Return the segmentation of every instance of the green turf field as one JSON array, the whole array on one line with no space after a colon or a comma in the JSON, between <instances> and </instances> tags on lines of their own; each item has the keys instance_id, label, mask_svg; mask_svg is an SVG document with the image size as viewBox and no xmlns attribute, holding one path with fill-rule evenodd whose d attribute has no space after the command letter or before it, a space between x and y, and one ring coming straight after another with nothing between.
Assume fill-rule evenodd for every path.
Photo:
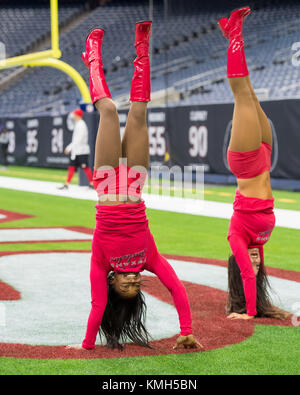
<instances>
[{"instance_id":1,"label":"green turf field","mask_svg":"<svg viewBox=\"0 0 300 395\"><path fill-rule=\"evenodd\" d=\"M66 170L60 169L32 168L26 167L10 166L7 170L3 171L0 167L0 176L4 176L20 178L25 178L43 181L51 181L60 183L64 183L66 176ZM232 203L234 197L236 186L213 186L205 186L204 191L204 196L205 200ZM275 199L275 204L276 208L295 210L300 210L300 192L294 192L275 190L273 192ZM151 190L146 183L144 192L153 193L157 194L161 192L161 188L157 185L151 183ZM76 172L72 180L72 184L78 184L78 176ZM192 192L192 190L188 190L188 194Z\"/></svg>"},{"instance_id":2,"label":"green turf field","mask_svg":"<svg viewBox=\"0 0 300 395\"><path fill-rule=\"evenodd\" d=\"M114 359L82 360L44 360L5 358L0 358L0 375L17 374L162 374L300 374L300 368L300 332L299 327L260 326L256 326L254 335L241 343L216 350L193 354L150 357L138 357ZM229 220L188 215L152 210L148 210L150 226L160 252L164 253L221 259L225 260L230 252L226 237ZM0 208L32 215L35 217L12 222L2 223L0 227L79 226L93 228L95 223L94 202L39 194L0 189ZM300 230L275 228L270 241L265 248L265 261L268 266L291 270L300 271L299 246ZM0 245L0 251L49 250L69 249L74 250L90 250L90 242L73 242L59 243L18 244ZM65 171L56 170L19 168L15 167L5 172L0 172L0 176L4 175L60 182L64 181ZM277 207L287 209L300 210L300 193L274 191ZM233 202L234 187L210 187L205 194L206 199L218 201Z\"/></svg>"},{"instance_id":3,"label":"green turf field","mask_svg":"<svg viewBox=\"0 0 300 395\"><path fill-rule=\"evenodd\" d=\"M300 341L299 328L289 328L262 326L257 326L254 335L242 343L232 346L227 346L221 349L198 353L179 355L109 359L75 360L28 360L9 358L0 358L0 374L4 375L13 374L40 375L59 375L63 374L70 375L198 375L300 375L299 352L295 346Z\"/></svg>"}]
</instances>

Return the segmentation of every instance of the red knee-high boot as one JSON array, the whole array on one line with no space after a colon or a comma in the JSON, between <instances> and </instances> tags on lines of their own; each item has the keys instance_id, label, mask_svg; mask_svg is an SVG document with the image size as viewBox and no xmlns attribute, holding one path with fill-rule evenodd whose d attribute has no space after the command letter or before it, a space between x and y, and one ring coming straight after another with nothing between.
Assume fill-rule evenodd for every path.
<instances>
[{"instance_id":1,"label":"red knee-high boot","mask_svg":"<svg viewBox=\"0 0 300 395\"><path fill-rule=\"evenodd\" d=\"M89 79L90 91L91 97L93 104L98 100L102 98L107 97L112 98L106 82L101 57L101 50L104 33L104 29L94 29L88 36L86 40L86 51L82 54L82 58L85 64L89 69Z\"/></svg>"},{"instance_id":2,"label":"red knee-high boot","mask_svg":"<svg viewBox=\"0 0 300 395\"><path fill-rule=\"evenodd\" d=\"M90 184L92 183L93 179L93 175L91 169L89 167L85 167L84 169L83 167L83 170Z\"/></svg>"},{"instance_id":3,"label":"red knee-high boot","mask_svg":"<svg viewBox=\"0 0 300 395\"><path fill-rule=\"evenodd\" d=\"M68 171L66 183L68 185L71 181L73 177L76 170L76 167L74 166L69 166L68 169Z\"/></svg>"},{"instance_id":4,"label":"red knee-high boot","mask_svg":"<svg viewBox=\"0 0 300 395\"><path fill-rule=\"evenodd\" d=\"M223 18L218 21L218 23L224 36L229 40L229 46L227 56L227 74L228 78L241 77L249 75L245 56L243 34L242 34L244 18L249 15L251 11L249 7L245 7L232 12L228 21L227 18Z\"/></svg>"},{"instance_id":5,"label":"red knee-high boot","mask_svg":"<svg viewBox=\"0 0 300 395\"><path fill-rule=\"evenodd\" d=\"M132 101L149 102L150 100L151 85L150 78L150 71L149 48L149 44L151 33L152 25L152 21L146 21L142 22L138 22L136 25L135 34L135 45L137 57L134 61L134 65L135 69L134 74L132 80L130 96L130 100Z\"/></svg>"}]
</instances>

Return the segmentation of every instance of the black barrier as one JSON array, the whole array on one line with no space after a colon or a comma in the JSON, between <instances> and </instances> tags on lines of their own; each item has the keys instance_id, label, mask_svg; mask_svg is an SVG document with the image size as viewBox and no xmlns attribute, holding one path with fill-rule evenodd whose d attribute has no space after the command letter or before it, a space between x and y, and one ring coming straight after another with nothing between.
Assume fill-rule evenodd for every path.
<instances>
[{"instance_id":1,"label":"black barrier","mask_svg":"<svg viewBox=\"0 0 300 395\"><path fill-rule=\"evenodd\" d=\"M9 164L14 165L56 168L66 168L70 162L69 156L65 155L64 151L66 147L72 140L73 124L69 116L45 116L43 117L19 118L2 120L9 134L8 159ZM95 129L95 119L86 114L85 120L90 131ZM95 143L95 137L91 131L89 134L89 142L92 151Z\"/></svg>"},{"instance_id":2,"label":"black barrier","mask_svg":"<svg viewBox=\"0 0 300 395\"><path fill-rule=\"evenodd\" d=\"M65 168L69 163L69 159L64 153L64 148L70 143L72 136L72 132L68 129L66 121L67 117L37 117L33 118L18 118L5 120L4 123L9 133L8 160L9 164L42 167L61 167Z\"/></svg>"},{"instance_id":3,"label":"black barrier","mask_svg":"<svg viewBox=\"0 0 300 395\"><path fill-rule=\"evenodd\" d=\"M231 175L227 164L226 153L230 137L232 120L233 104L208 105L149 109L148 114L149 144L150 156L152 165L166 164L170 166L177 165L181 167L188 166L203 165L206 173L210 174ZM2 119L0 124L4 124L9 132L9 153L8 160L10 164L31 166L65 168L69 165L69 157L64 154L65 147L70 143L72 136L72 123L69 116L59 116L55 117L45 116L45 117ZM300 100L262 102L262 106L269 118L273 134L273 146L271 176L276 178L293 179L300 179ZM90 166L94 160L94 149L99 119L98 113L94 112L83 115L89 130L89 141L91 149ZM121 136L124 133L128 111L119 110Z\"/></svg>"}]
</instances>

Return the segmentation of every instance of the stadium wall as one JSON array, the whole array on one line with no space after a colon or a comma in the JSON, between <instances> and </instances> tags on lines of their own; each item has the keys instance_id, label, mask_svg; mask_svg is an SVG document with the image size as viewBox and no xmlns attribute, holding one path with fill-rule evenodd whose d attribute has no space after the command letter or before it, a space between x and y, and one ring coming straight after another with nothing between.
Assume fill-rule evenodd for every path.
<instances>
[{"instance_id":1,"label":"stadium wall","mask_svg":"<svg viewBox=\"0 0 300 395\"><path fill-rule=\"evenodd\" d=\"M229 177L231 173L228 168L226 154L230 136L233 104L215 104L184 107L158 108L150 108L148 114L150 153L152 165L187 166L203 165L207 174L221 175ZM62 116L48 116L29 118L0 119L0 123L5 125L10 134L9 155L9 163L13 165L44 167L67 168L70 159L64 154L64 149L71 140L72 136L72 121L68 115ZM300 141L300 100L287 100L285 101L267 101L262 103L263 108L269 117L273 133L273 147L271 177L290 180L300 180L300 157L299 153ZM85 113L84 118L88 125L90 144L93 152L96 138L99 116L97 112ZM124 131L127 116L127 111L121 109L120 114L121 135ZM93 163L93 153L89 160Z\"/></svg>"}]
</instances>

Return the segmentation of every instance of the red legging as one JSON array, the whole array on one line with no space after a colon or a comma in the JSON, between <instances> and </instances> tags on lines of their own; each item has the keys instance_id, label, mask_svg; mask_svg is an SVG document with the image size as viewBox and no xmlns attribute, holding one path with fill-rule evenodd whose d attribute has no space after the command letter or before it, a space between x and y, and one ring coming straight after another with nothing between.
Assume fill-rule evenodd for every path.
<instances>
[{"instance_id":1,"label":"red legging","mask_svg":"<svg viewBox=\"0 0 300 395\"><path fill-rule=\"evenodd\" d=\"M76 170L76 167L74 166L69 166L68 168L67 183L70 183L73 177ZM90 184L91 182L92 184L92 172L90 168L88 167L83 167L82 169L84 172Z\"/></svg>"}]
</instances>

